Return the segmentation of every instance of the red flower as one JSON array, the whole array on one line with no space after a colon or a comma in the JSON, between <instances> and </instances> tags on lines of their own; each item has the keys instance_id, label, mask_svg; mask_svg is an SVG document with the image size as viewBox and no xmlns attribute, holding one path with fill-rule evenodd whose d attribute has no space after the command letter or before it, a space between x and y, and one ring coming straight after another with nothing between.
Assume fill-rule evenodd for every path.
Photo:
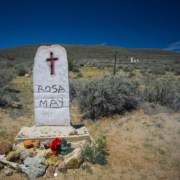
<instances>
[{"instance_id":1,"label":"red flower","mask_svg":"<svg viewBox=\"0 0 180 180\"><path fill-rule=\"evenodd\" d=\"M61 142L61 138L57 138L51 142L50 147L53 153L53 154L57 155L59 150L60 150Z\"/></svg>"}]
</instances>

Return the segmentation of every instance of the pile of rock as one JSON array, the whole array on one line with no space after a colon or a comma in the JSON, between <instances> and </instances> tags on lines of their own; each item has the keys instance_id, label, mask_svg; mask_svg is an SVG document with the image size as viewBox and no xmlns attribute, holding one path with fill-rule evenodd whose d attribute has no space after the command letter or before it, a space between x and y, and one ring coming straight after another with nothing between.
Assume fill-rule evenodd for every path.
<instances>
[{"instance_id":1,"label":"pile of rock","mask_svg":"<svg viewBox=\"0 0 180 180\"><path fill-rule=\"evenodd\" d=\"M83 155L83 147L87 142L86 140L72 143L68 143L71 150L65 155L62 153L54 154L51 148L50 147L51 141L40 142L39 140L31 141L32 140L27 140L25 141L20 143L13 146L11 151L7 153L10 149L10 148L11 147L7 146L6 150L2 151L0 148L0 154L5 154L0 156L0 170L4 168L5 167L9 167L5 172L6 175L9 176L13 174L13 172L24 172L30 179L34 179L38 177L43 175L47 177L53 177L58 175L58 172L66 172L68 168L69 169L76 169L80 167L84 160Z\"/></svg>"}]
</instances>

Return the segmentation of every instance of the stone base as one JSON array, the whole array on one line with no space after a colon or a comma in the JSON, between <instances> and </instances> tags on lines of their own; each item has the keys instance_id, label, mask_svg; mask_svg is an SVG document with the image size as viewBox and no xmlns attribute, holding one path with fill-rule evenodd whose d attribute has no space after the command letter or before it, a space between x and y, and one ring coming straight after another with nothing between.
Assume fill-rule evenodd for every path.
<instances>
[{"instance_id":1,"label":"stone base","mask_svg":"<svg viewBox=\"0 0 180 180\"><path fill-rule=\"evenodd\" d=\"M56 138L57 137L64 138L68 141L70 142L77 141L86 140L91 141L91 138L88 131L86 127L82 125L77 125L79 126L39 126L27 127L23 127L15 138L15 143L17 143L21 142L25 140L33 140L37 139L41 141L50 140L52 140Z\"/></svg>"}]
</instances>

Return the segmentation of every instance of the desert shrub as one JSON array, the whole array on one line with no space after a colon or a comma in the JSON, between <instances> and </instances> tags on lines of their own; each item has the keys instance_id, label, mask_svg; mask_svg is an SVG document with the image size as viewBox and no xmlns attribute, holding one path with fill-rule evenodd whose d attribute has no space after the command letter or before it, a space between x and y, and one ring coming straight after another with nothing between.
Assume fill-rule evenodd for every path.
<instances>
[{"instance_id":1,"label":"desert shrub","mask_svg":"<svg viewBox=\"0 0 180 180\"><path fill-rule=\"evenodd\" d=\"M158 103L162 105L167 106L173 109L174 110L179 111L180 109L180 90L179 92L180 87L180 83L176 82L169 81L163 80L155 80L153 81L149 81L148 84L145 85L144 97L146 101L151 102Z\"/></svg>"},{"instance_id":2,"label":"desert shrub","mask_svg":"<svg viewBox=\"0 0 180 180\"><path fill-rule=\"evenodd\" d=\"M80 63L79 65L80 67L84 67L84 63Z\"/></svg>"},{"instance_id":3,"label":"desert shrub","mask_svg":"<svg viewBox=\"0 0 180 180\"><path fill-rule=\"evenodd\" d=\"M106 146L106 136L104 135L100 135L96 141L91 144L88 143L84 145L83 150L83 155L84 159L94 164L96 164L105 165L107 162L106 155L107 157Z\"/></svg>"},{"instance_id":4,"label":"desert shrub","mask_svg":"<svg viewBox=\"0 0 180 180\"><path fill-rule=\"evenodd\" d=\"M165 71L169 71L170 69L170 67L169 66L165 66L164 70L165 68Z\"/></svg>"},{"instance_id":5,"label":"desert shrub","mask_svg":"<svg viewBox=\"0 0 180 180\"><path fill-rule=\"evenodd\" d=\"M76 80L70 79L69 81L69 85L70 91L69 89L70 93L70 101L72 101L76 99L80 92L83 85L82 81L83 83L83 81Z\"/></svg>"},{"instance_id":6,"label":"desert shrub","mask_svg":"<svg viewBox=\"0 0 180 180\"><path fill-rule=\"evenodd\" d=\"M83 75L80 71L80 73L77 73L76 76L78 78L83 77Z\"/></svg>"},{"instance_id":7,"label":"desert shrub","mask_svg":"<svg viewBox=\"0 0 180 180\"><path fill-rule=\"evenodd\" d=\"M106 67L103 65L97 65L97 69L104 69Z\"/></svg>"},{"instance_id":8,"label":"desert shrub","mask_svg":"<svg viewBox=\"0 0 180 180\"><path fill-rule=\"evenodd\" d=\"M26 68L22 67L17 70L17 74L20 76L23 76L28 73L28 70Z\"/></svg>"},{"instance_id":9,"label":"desert shrub","mask_svg":"<svg viewBox=\"0 0 180 180\"><path fill-rule=\"evenodd\" d=\"M72 60L68 60L68 68L70 72L71 70L72 72L73 68L74 65Z\"/></svg>"},{"instance_id":10,"label":"desert shrub","mask_svg":"<svg viewBox=\"0 0 180 180\"><path fill-rule=\"evenodd\" d=\"M164 67L154 67L156 68L152 68L149 72L156 75L165 75L166 71Z\"/></svg>"},{"instance_id":11,"label":"desert shrub","mask_svg":"<svg viewBox=\"0 0 180 180\"><path fill-rule=\"evenodd\" d=\"M72 72L79 73L80 73L80 69L76 68L78 67L73 67Z\"/></svg>"},{"instance_id":12,"label":"desert shrub","mask_svg":"<svg viewBox=\"0 0 180 180\"><path fill-rule=\"evenodd\" d=\"M109 77L104 77L99 79L88 81L78 81L80 82L73 85L75 87L70 88L72 93L71 97L76 98L78 102L81 111L84 112L86 117L93 119L97 119L104 116L109 116L115 114L120 114L126 111L132 110L138 106L139 99L137 94L139 93L138 89L138 85L137 81L133 81L126 78L115 76L107 76Z\"/></svg>"},{"instance_id":13,"label":"desert shrub","mask_svg":"<svg viewBox=\"0 0 180 180\"><path fill-rule=\"evenodd\" d=\"M6 70L1 70L0 73L0 88L1 88L7 85L13 78L13 73Z\"/></svg>"},{"instance_id":14,"label":"desert shrub","mask_svg":"<svg viewBox=\"0 0 180 180\"><path fill-rule=\"evenodd\" d=\"M13 78L14 77L14 73L12 72L7 71L3 70L1 71L0 72L0 107L12 107L15 100L17 101L19 100L16 95L15 93L17 93L20 91L17 92L17 91L10 88L9 89L9 84Z\"/></svg>"},{"instance_id":15,"label":"desert shrub","mask_svg":"<svg viewBox=\"0 0 180 180\"><path fill-rule=\"evenodd\" d=\"M133 72L134 68L135 67L129 66L124 66L123 69L124 72Z\"/></svg>"},{"instance_id":16,"label":"desert shrub","mask_svg":"<svg viewBox=\"0 0 180 180\"><path fill-rule=\"evenodd\" d=\"M174 75L178 75L176 76L180 75L180 69L175 69L174 74Z\"/></svg>"},{"instance_id":17,"label":"desert shrub","mask_svg":"<svg viewBox=\"0 0 180 180\"><path fill-rule=\"evenodd\" d=\"M136 74L133 72L129 72L128 77L131 78L135 76Z\"/></svg>"}]
</instances>

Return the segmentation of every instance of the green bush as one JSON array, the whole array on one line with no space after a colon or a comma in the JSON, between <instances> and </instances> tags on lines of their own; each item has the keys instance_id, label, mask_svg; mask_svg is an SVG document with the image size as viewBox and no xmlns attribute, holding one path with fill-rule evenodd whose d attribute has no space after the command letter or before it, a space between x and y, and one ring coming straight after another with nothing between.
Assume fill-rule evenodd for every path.
<instances>
[{"instance_id":1,"label":"green bush","mask_svg":"<svg viewBox=\"0 0 180 180\"><path fill-rule=\"evenodd\" d=\"M77 73L76 76L78 78L83 77L83 75L80 71L80 73Z\"/></svg>"},{"instance_id":2,"label":"green bush","mask_svg":"<svg viewBox=\"0 0 180 180\"><path fill-rule=\"evenodd\" d=\"M176 111L179 111L180 109L180 90L179 92L180 87L180 83L176 82L169 81L163 80L157 80L153 81L154 80L150 81L145 85L145 89L144 94L145 101L156 103L158 103L164 106L170 107L171 108Z\"/></svg>"},{"instance_id":3,"label":"green bush","mask_svg":"<svg viewBox=\"0 0 180 180\"><path fill-rule=\"evenodd\" d=\"M79 65L80 67L84 67L84 63L80 63Z\"/></svg>"},{"instance_id":4,"label":"green bush","mask_svg":"<svg viewBox=\"0 0 180 180\"><path fill-rule=\"evenodd\" d=\"M74 66L74 65L72 60L68 60L68 67L69 71L72 71Z\"/></svg>"},{"instance_id":5,"label":"green bush","mask_svg":"<svg viewBox=\"0 0 180 180\"><path fill-rule=\"evenodd\" d=\"M120 114L126 111L132 110L138 106L138 85L137 81L133 81L126 78L115 76L111 76L107 77L104 77L96 80L86 81L80 81L76 83L70 88L71 92L71 98L76 98L78 102L81 111L84 112L86 117L93 119L97 119L104 116L109 116L115 114Z\"/></svg>"},{"instance_id":6,"label":"green bush","mask_svg":"<svg viewBox=\"0 0 180 180\"><path fill-rule=\"evenodd\" d=\"M28 73L28 70L26 68L22 67L23 68L19 68L17 72L17 73L19 76L23 76Z\"/></svg>"},{"instance_id":7,"label":"green bush","mask_svg":"<svg viewBox=\"0 0 180 180\"><path fill-rule=\"evenodd\" d=\"M175 69L174 74L174 75L179 76L180 74L180 69Z\"/></svg>"},{"instance_id":8,"label":"green bush","mask_svg":"<svg viewBox=\"0 0 180 180\"><path fill-rule=\"evenodd\" d=\"M152 69L149 71L149 72L156 75L165 75L166 71L164 67L156 67Z\"/></svg>"},{"instance_id":9,"label":"green bush","mask_svg":"<svg viewBox=\"0 0 180 180\"><path fill-rule=\"evenodd\" d=\"M80 73L80 71L77 67L73 67L72 72L79 73Z\"/></svg>"},{"instance_id":10,"label":"green bush","mask_svg":"<svg viewBox=\"0 0 180 180\"><path fill-rule=\"evenodd\" d=\"M1 88L7 85L13 78L14 77L13 72L10 72L6 70L1 70L0 73L0 88Z\"/></svg>"},{"instance_id":11,"label":"green bush","mask_svg":"<svg viewBox=\"0 0 180 180\"><path fill-rule=\"evenodd\" d=\"M133 72L134 68L135 67L128 65L130 66L124 66L123 69L124 72Z\"/></svg>"},{"instance_id":12,"label":"green bush","mask_svg":"<svg viewBox=\"0 0 180 180\"><path fill-rule=\"evenodd\" d=\"M107 157L106 148L106 136L104 135L100 135L96 141L94 143L90 144L88 143L84 145L83 149L83 153L84 159L94 164L96 164L105 165L107 162L106 155Z\"/></svg>"}]
</instances>

